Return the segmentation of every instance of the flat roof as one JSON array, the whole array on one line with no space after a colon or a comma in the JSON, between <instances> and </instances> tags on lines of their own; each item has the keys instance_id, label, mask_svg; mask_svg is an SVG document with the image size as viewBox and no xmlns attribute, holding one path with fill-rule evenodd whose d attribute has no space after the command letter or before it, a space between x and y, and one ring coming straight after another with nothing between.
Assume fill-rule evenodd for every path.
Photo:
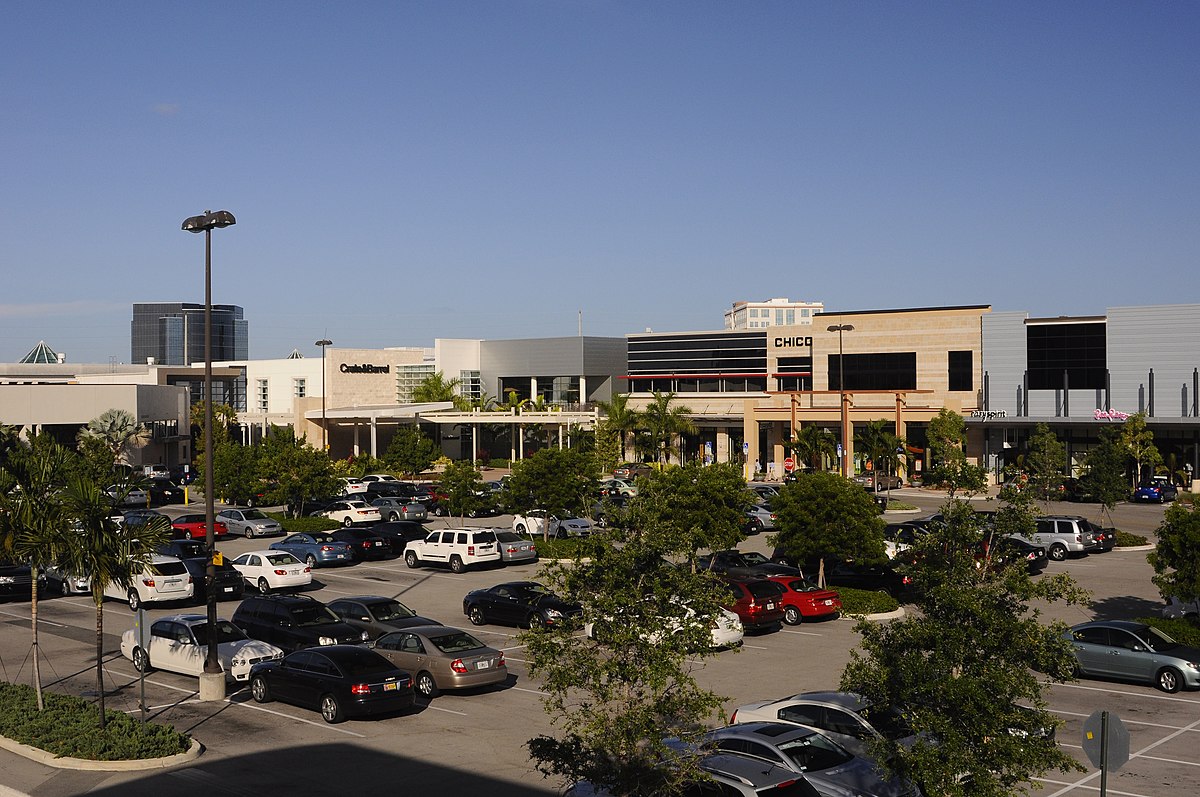
<instances>
[{"instance_id":1,"label":"flat roof","mask_svg":"<svg viewBox=\"0 0 1200 797\"><path fill-rule=\"evenodd\" d=\"M927 312L970 310L991 310L991 304L981 305L940 306L926 307L843 311L834 311L826 310L814 314L814 316L839 316L856 315Z\"/></svg>"}]
</instances>

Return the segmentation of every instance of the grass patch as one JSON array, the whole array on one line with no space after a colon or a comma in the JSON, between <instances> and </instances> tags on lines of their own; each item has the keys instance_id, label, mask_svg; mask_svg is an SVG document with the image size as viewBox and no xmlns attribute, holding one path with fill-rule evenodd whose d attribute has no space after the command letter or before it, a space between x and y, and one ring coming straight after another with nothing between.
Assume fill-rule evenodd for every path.
<instances>
[{"instance_id":1,"label":"grass patch","mask_svg":"<svg viewBox=\"0 0 1200 797\"><path fill-rule=\"evenodd\" d=\"M1147 545L1149 542L1146 537L1121 530L1116 530L1115 545L1118 547L1133 547Z\"/></svg>"},{"instance_id":2,"label":"grass patch","mask_svg":"<svg viewBox=\"0 0 1200 797\"><path fill-rule=\"evenodd\" d=\"M888 511L896 510L905 511L911 511L920 510L917 506L896 500L889 500L888 507Z\"/></svg>"},{"instance_id":3,"label":"grass patch","mask_svg":"<svg viewBox=\"0 0 1200 797\"><path fill-rule=\"evenodd\" d=\"M1159 629L1183 645L1194 647L1200 647L1200 622L1195 618L1168 619L1160 617L1143 617L1136 620Z\"/></svg>"},{"instance_id":4,"label":"grass patch","mask_svg":"<svg viewBox=\"0 0 1200 797\"><path fill-rule=\"evenodd\" d=\"M278 512L265 512L267 516L279 522L287 534L298 533L305 533L323 531L329 531L341 528L341 524L334 519L323 517L312 517L290 518L284 513Z\"/></svg>"},{"instance_id":5,"label":"grass patch","mask_svg":"<svg viewBox=\"0 0 1200 797\"><path fill-rule=\"evenodd\" d=\"M128 714L111 710L106 712L107 725L103 733L99 728L99 709L81 698L44 691L45 711L37 712L35 690L29 685L0 683L0 735L24 744L44 750L57 756L103 761L136 760L169 756L186 752L191 744L191 738L169 726L152 723L143 724Z\"/></svg>"},{"instance_id":6,"label":"grass patch","mask_svg":"<svg viewBox=\"0 0 1200 797\"><path fill-rule=\"evenodd\" d=\"M842 614L849 616L859 617L869 614L885 613L897 610L900 605L897 600L884 591L870 591L844 587L830 587L837 591L842 601Z\"/></svg>"}]
</instances>

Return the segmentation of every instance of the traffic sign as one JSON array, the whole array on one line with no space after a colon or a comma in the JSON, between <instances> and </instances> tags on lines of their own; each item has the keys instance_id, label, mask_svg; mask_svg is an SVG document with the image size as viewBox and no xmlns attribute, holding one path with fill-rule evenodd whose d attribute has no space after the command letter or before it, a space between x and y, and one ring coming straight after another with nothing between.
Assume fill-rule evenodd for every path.
<instances>
[{"instance_id":1,"label":"traffic sign","mask_svg":"<svg viewBox=\"0 0 1200 797\"><path fill-rule=\"evenodd\" d=\"M1125 725L1115 713L1097 710L1084 722L1082 733L1082 745L1084 751L1093 765L1100 769L1114 772L1120 770L1129 759L1129 734Z\"/></svg>"},{"instance_id":2,"label":"traffic sign","mask_svg":"<svg viewBox=\"0 0 1200 797\"><path fill-rule=\"evenodd\" d=\"M796 463L794 457L787 457L784 461L784 469L789 473L794 471L796 467Z\"/></svg>"}]
</instances>

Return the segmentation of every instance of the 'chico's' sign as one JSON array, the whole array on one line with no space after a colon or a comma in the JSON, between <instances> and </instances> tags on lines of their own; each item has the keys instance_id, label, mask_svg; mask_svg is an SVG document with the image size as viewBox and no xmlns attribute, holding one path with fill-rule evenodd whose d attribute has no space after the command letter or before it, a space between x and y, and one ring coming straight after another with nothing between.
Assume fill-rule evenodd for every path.
<instances>
[{"instance_id":1,"label":"'chico's' sign","mask_svg":"<svg viewBox=\"0 0 1200 797\"><path fill-rule=\"evenodd\" d=\"M795 337L778 337L774 338L774 347L779 348L808 347L812 347L812 337L793 336Z\"/></svg>"},{"instance_id":2,"label":"'chico's' sign","mask_svg":"<svg viewBox=\"0 0 1200 797\"><path fill-rule=\"evenodd\" d=\"M390 373L390 365L356 364L341 363L340 368L341 373L360 373L365 374Z\"/></svg>"}]
</instances>

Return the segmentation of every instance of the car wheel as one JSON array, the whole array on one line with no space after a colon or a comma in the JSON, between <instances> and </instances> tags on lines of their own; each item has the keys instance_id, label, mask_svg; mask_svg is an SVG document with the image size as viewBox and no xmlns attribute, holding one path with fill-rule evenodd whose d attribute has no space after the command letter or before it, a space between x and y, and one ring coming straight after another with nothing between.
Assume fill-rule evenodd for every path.
<instances>
[{"instance_id":1,"label":"car wheel","mask_svg":"<svg viewBox=\"0 0 1200 797\"><path fill-rule=\"evenodd\" d=\"M252 698L258 703L266 703L272 700L270 689L265 679L262 675L256 675L251 679L250 690Z\"/></svg>"},{"instance_id":2,"label":"car wheel","mask_svg":"<svg viewBox=\"0 0 1200 797\"><path fill-rule=\"evenodd\" d=\"M1170 667L1165 667L1158 672L1156 676L1156 686L1163 691L1169 693L1174 693L1180 690L1183 682L1182 675L1177 669Z\"/></svg>"},{"instance_id":3,"label":"car wheel","mask_svg":"<svg viewBox=\"0 0 1200 797\"><path fill-rule=\"evenodd\" d=\"M1065 546L1060 543L1054 543L1047 552L1049 558L1055 561L1062 561L1066 559L1067 555L1067 550Z\"/></svg>"},{"instance_id":4,"label":"car wheel","mask_svg":"<svg viewBox=\"0 0 1200 797\"><path fill-rule=\"evenodd\" d=\"M798 625L802 623L802 615L796 607L792 606L787 606L784 610L784 622L790 625Z\"/></svg>"},{"instance_id":5,"label":"car wheel","mask_svg":"<svg viewBox=\"0 0 1200 797\"><path fill-rule=\"evenodd\" d=\"M764 529L764 524L762 520L757 518L754 518L751 525L752 529L751 533L756 534L761 533Z\"/></svg>"},{"instance_id":6,"label":"car wheel","mask_svg":"<svg viewBox=\"0 0 1200 797\"><path fill-rule=\"evenodd\" d=\"M457 574L461 573L466 569L460 557L454 554L449 561L451 571Z\"/></svg>"},{"instance_id":7,"label":"car wheel","mask_svg":"<svg viewBox=\"0 0 1200 797\"><path fill-rule=\"evenodd\" d=\"M405 552L405 562L408 568L417 568L419 565L419 560L414 551L409 550Z\"/></svg>"},{"instance_id":8,"label":"car wheel","mask_svg":"<svg viewBox=\"0 0 1200 797\"><path fill-rule=\"evenodd\" d=\"M401 520L399 513L393 512L389 514L388 520L393 522Z\"/></svg>"},{"instance_id":9,"label":"car wheel","mask_svg":"<svg viewBox=\"0 0 1200 797\"><path fill-rule=\"evenodd\" d=\"M135 589L129 589L127 596L127 600L130 610L136 612L142 607L142 602L138 593Z\"/></svg>"},{"instance_id":10,"label":"car wheel","mask_svg":"<svg viewBox=\"0 0 1200 797\"><path fill-rule=\"evenodd\" d=\"M486 618L482 608L476 605L477 606L471 606L468 611L468 616L472 624L478 626L486 624Z\"/></svg>"},{"instance_id":11,"label":"car wheel","mask_svg":"<svg viewBox=\"0 0 1200 797\"><path fill-rule=\"evenodd\" d=\"M347 516L343 519L342 524L345 528L349 528L352 526L353 522L351 518Z\"/></svg>"},{"instance_id":12,"label":"car wheel","mask_svg":"<svg viewBox=\"0 0 1200 797\"><path fill-rule=\"evenodd\" d=\"M439 517L443 517L447 514L447 510L441 506L437 506L434 511L435 516Z\"/></svg>"},{"instance_id":13,"label":"car wheel","mask_svg":"<svg viewBox=\"0 0 1200 797\"><path fill-rule=\"evenodd\" d=\"M259 577L257 584L260 593L264 595L269 594L270 590L270 585L268 581L265 577Z\"/></svg>"},{"instance_id":14,"label":"car wheel","mask_svg":"<svg viewBox=\"0 0 1200 797\"><path fill-rule=\"evenodd\" d=\"M414 685L416 692L426 698L433 698L437 696L439 692L438 688L434 679L429 672L421 671L416 677Z\"/></svg>"},{"instance_id":15,"label":"car wheel","mask_svg":"<svg viewBox=\"0 0 1200 797\"><path fill-rule=\"evenodd\" d=\"M336 697L331 694L327 694L321 697L320 706L320 711L323 718L328 724L335 724L344 720L344 714L341 706Z\"/></svg>"},{"instance_id":16,"label":"car wheel","mask_svg":"<svg viewBox=\"0 0 1200 797\"><path fill-rule=\"evenodd\" d=\"M527 530L526 526L522 523L517 523L514 529L517 534L522 535L527 535Z\"/></svg>"},{"instance_id":17,"label":"car wheel","mask_svg":"<svg viewBox=\"0 0 1200 797\"><path fill-rule=\"evenodd\" d=\"M151 667L148 655L141 647L135 647L132 654L133 667L140 673L146 673L151 671Z\"/></svg>"},{"instance_id":18,"label":"car wheel","mask_svg":"<svg viewBox=\"0 0 1200 797\"><path fill-rule=\"evenodd\" d=\"M539 613L535 612L529 614L524 625L531 630L535 628L543 628L547 625L543 617Z\"/></svg>"},{"instance_id":19,"label":"car wheel","mask_svg":"<svg viewBox=\"0 0 1200 797\"><path fill-rule=\"evenodd\" d=\"M191 531L187 529L184 533L184 539L187 540L193 540L193 535Z\"/></svg>"},{"instance_id":20,"label":"car wheel","mask_svg":"<svg viewBox=\"0 0 1200 797\"><path fill-rule=\"evenodd\" d=\"M468 517L473 518L477 518L478 516L478 510L472 509L468 511Z\"/></svg>"},{"instance_id":21,"label":"car wheel","mask_svg":"<svg viewBox=\"0 0 1200 797\"><path fill-rule=\"evenodd\" d=\"M306 564L311 568L315 569L317 566L317 559L313 554L309 554L306 558Z\"/></svg>"}]
</instances>

